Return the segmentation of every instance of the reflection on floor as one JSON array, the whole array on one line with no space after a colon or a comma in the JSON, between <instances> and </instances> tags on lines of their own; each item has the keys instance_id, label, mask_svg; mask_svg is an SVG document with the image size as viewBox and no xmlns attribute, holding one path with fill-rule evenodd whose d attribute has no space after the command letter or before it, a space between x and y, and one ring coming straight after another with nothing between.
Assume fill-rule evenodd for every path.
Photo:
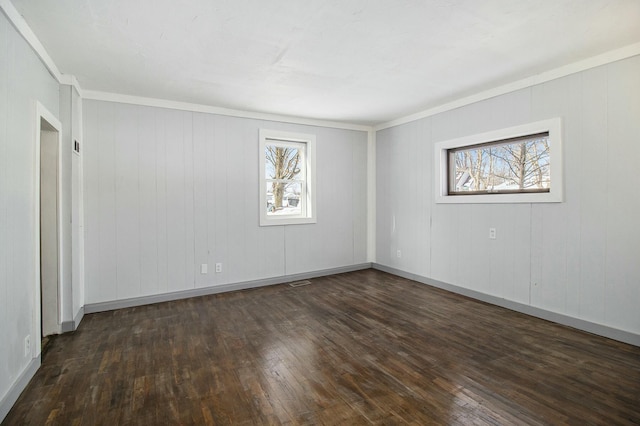
<instances>
[{"instance_id":1,"label":"reflection on floor","mask_svg":"<svg viewBox=\"0 0 640 426\"><path fill-rule=\"evenodd\" d=\"M39 370L6 419L5 424L394 424L640 424L640 348L584 333L374 270L366 270L310 280L311 284L294 288L282 285L87 315L76 332L55 337Z\"/></svg>"}]
</instances>

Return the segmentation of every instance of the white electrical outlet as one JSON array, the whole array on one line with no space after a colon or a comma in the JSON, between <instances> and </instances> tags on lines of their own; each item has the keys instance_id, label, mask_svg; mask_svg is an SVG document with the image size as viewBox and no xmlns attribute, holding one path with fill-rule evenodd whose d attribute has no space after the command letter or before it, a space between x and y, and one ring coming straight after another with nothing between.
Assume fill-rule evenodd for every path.
<instances>
[{"instance_id":1,"label":"white electrical outlet","mask_svg":"<svg viewBox=\"0 0 640 426\"><path fill-rule=\"evenodd\" d=\"M30 337L28 334L24 339L24 356L26 357L31 355Z\"/></svg>"},{"instance_id":2,"label":"white electrical outlet","mask_svg":"<svg viewBox=\"0 0 640 426\"><path fill-rule=\"evenodd\" d=\"M207 274L208 272L208 264L201 264L201 274Z\"/></svg>"},{"instance_id":3,"label":"white electrical outlet","mask_svg":"<svg viewBox=\"0 0 640 426\"><path fill-rule=\"evenodd\" d=\"M401 258L402 255L401 250L397 250L397 258Z\"/></svg>"},{"instance_id":4,"label":"white electrical outlet","mask_svg":"<svg viewBox=\"0 0 640 426\"><path fill-rule=\"evenodd\" d=\"M489 231L489 239L496 239L496 228L490 228Z\"/></svg>"},{"instance_id":5,"label":"white electrical outlet","mask_svg":"<svg viewBox=\"0 0 640 426\"><path fill-rule=\"evenodd\" d=\"M217 273L221 273L222 271L222 263L216 263L215 266L215 272Z\"/></svg>"}]
</instances>

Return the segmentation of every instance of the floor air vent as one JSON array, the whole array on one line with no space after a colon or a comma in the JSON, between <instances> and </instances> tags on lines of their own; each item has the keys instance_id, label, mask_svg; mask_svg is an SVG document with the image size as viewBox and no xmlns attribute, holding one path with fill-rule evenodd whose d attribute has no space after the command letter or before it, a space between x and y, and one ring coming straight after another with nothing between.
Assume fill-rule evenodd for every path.
<instances>
[{"instance_id":1,"label":"floor air vent","mask_svg":"<svg viewBox=\"0 0 640 426\"><path fill-rule=\"evenodd\" d=\"M292 287L297 287L304 286L312 283L308 280L300 280L302 281L298 281L289 283L289 286Z\"/></svg>"}]
</instances>

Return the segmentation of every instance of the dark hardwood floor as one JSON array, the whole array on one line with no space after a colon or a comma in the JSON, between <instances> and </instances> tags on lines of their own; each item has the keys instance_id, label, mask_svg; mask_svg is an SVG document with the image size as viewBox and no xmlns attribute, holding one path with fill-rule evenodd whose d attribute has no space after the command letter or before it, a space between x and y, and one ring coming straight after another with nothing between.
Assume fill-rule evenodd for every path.
<instances>
[{"instance_id":1,"label":"dark hardwood floor","mask_svg":"<svg viewBox=\"0 0 640 426\"><path fill-rule=\"evenodd\" d=\"M41 367L2 425L228 424L569 424L640 424L640 348L599 337L483 303L374 270L367 270L310 280L312 284L295 288L282 285L87 315L76 332L54 338Z\"/></svg>"}]
</instances>

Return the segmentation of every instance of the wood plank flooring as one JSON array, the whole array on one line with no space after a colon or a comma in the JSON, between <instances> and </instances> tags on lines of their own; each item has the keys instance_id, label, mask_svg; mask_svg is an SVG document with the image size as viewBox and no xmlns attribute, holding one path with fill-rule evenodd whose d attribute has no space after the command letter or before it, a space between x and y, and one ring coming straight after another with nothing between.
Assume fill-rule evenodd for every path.
<instances>
[{"instance_id":1,"label":"wood plank flooring","mask_svg":"<svg viewBox=\"0 0 640 426\"><path fill-rule=\"evenodd\" d=\"M640 424L640 348L599 337L520 314L374 270L367 270L314 279L310 285L294 288L282 285L87 315L76 332L54 338L41 367L2 425L44 424L81 425L237 424L242 425L279 424L535 424Z\"/></svg>"}]
</instances>

